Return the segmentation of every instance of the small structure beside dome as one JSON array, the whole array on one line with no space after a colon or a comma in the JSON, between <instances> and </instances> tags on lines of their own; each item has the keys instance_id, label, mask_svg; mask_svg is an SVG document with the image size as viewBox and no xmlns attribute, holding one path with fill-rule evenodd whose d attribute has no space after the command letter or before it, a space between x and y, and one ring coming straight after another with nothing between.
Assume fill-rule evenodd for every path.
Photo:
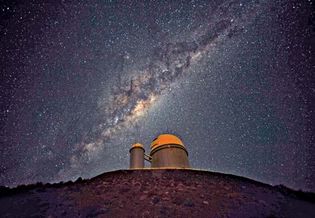
<instances>
[{"instance_id":1,"label":"small structure beside dome","mask_svg":"<svg viewBox=\"0 0 315 218\"><path fill-rule=\"evenodd\" d=\"M142 144L138 143L135 144L134 143L129 151L130 153L130 169L143 168L144 168L144 154L145 150Z\"/></svg>"},{"instance_id":2,"label":"small structure beside dome","mask_svg":"<svg viewBox=\"0 0 315 218\"><path fill-rule=\"evenodd\" d=\"M190 168L188 157L188 152L182 141L176 136L171 134L161 134L156 138L152 141L150 155L145 154L145 150L142 144L138 143L131 146L130 153L130 169L139 169L144 168L144 160L148 160L151 164L151 168Z\"/></svg>"}]
</instances>

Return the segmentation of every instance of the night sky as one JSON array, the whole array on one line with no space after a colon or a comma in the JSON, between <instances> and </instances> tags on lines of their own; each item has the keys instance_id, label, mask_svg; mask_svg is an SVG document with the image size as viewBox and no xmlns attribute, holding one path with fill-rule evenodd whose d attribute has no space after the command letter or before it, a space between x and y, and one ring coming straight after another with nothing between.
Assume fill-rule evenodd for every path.
<instances>
[{"instance_id":1,"label":"night sky","mask_svg":"<svg viewBox=\"0 0 315 218\"><path fill-rule=\"evenodd\" d=\"M0 5L0 185L13 186L38 182L58 182L92 177L107 171L129 167L129 147L136 142L144 143L148 154L150 142L160 133L170 133L178 135L187 147L191 165L195 168L244 176L270 184L283 184L291 188L315 191L314 105L315 95L314 25L314 5L311 0L281 0L147 1L100 1L8 1Z\"/></svg>"}]
</instances>

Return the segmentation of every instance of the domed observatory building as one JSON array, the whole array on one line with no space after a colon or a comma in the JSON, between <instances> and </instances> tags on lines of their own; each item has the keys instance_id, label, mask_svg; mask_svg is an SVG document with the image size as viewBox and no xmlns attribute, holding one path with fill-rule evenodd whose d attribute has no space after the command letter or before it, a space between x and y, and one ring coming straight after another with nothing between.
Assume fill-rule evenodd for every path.
<instances>
[{"instance_id":1,"label":"domed observatory building","mask_svg":"<svg viewBox=\"0 0 315 218\"><path fill-rule=\"evenodd\" d=\"M170 134L161 134L156 138L152 141L150 155L145 154L145 151L143 145L139 143L134 144L130 150L130 169L139 169L144 168L144 160L148 160L151 164L151 168L190 168L188 157L188 153L183 143L177 136Z\"/></svg>"}]
</instances>

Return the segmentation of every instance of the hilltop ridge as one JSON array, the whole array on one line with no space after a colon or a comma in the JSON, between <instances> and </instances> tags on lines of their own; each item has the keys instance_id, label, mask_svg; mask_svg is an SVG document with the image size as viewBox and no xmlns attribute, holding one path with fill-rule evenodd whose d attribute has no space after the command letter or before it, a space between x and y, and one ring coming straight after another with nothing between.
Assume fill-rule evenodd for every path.
<instances>
[{"instance_id":1,"label":"hilltop ridge","mask_svg":"<svg viewBox=\"0 0 315 218\"><path fill-rule=\"evenodd\" d=\"M295 191L284 186L272 186L242 177L226 174L188 169L183 170L177 169L146 169L142 170L121 170L105 173L88 180L79 179L74 182L51 184L37 184L17 187L12 189L3 187L0 188L0 213L4 217L21 217L26 216L45 217L49 216L56 217L62 216L71 217L178 217L186 216L193 217L301 217L315 217L315 194L301 191Z\"/></svg>"}]
</instances>

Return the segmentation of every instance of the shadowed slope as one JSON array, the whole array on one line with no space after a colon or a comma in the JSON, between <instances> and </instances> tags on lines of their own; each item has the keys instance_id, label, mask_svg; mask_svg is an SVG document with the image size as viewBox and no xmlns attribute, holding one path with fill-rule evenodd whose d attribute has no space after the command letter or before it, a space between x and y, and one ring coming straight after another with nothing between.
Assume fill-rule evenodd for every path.
<instances>
[{"instance_id":1,"label":"shadowed slope","mask_svg":"<svg viewBox=\"0 0 315 218\"><path fill-rule=\"evenodd\" d=\"M49 216L56 217L63 216L86 217L192 217L315 217L315 194L294 191L283 186L272 186L241 177L204 171L171 169L146 170L122 170L105 173L89 180L80 180L74 182L55 184L23 186L14 189L0 188L0 213L3 217L40 216Z\"/></svg>"}]
</instances>

